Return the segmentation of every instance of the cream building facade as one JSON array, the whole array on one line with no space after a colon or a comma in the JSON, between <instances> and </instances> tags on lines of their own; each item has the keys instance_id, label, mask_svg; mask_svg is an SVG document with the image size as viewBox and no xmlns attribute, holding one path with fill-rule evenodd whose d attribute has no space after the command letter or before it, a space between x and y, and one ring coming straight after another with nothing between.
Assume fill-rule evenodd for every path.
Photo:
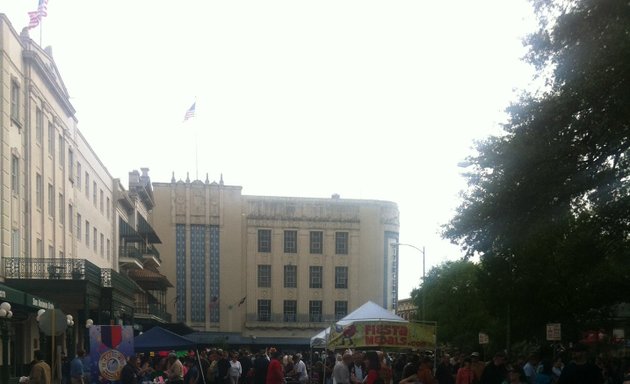
<instances>
[{"instance_id":1,"label":"cream building facade","mask_svg":"<svg viewBox=\"0 0 630 384\"><path fill-rule=\"evenodd\" d=\"M13 317L0 317L0 382L8 382L8 377L26 375L35 350L42 350L50 362L52 351L58 348L71 356L86 343L86 322L89 318L96 324L114 324L137 325L133 313L138 312L147 323L168 321L165 311L166 289L171 285L159 272L160 258L153 245L159 238L148 221L149 211L153 206L151 186L146 169L130 173L129 190L125 190L118 179L113 178L80 131L70 97L52 57L52 49L42 49L28 35L28 29L18 34L6 16L0 12L0 301L11 305ZM37 311L57 308L74 317L61 337L47 337L37 319ZM134 271L147 269L147 273L130 278ZM124 258L120 261L121 244Z\"/></svg>"},{"instance_id":2,"label":"cream building facade","mask_svg":"<svg viewBox=\"0 0 630 384\"><path fill-rule=\"evenodd\" d=\"M303 198L242 195L242 187L225 185L221 177L220 182L178 181L173 177L170 183L153 183L156 207L152 213L154 225L161 238L160 252L170 256L163 259L163 270L175 287L167 296L168 308L175 320L184 322L199 332L198 340L211 343L218 337L225 337L230 343L253 344L269 341L277 345L282 338L287 344L308 344L308 338L369 300L391 310L396 308L398 269L394 244L398 242L399 214L396 203L383 201L342 199L337 196L329 198Z\"/></svg>"}]
</instances>

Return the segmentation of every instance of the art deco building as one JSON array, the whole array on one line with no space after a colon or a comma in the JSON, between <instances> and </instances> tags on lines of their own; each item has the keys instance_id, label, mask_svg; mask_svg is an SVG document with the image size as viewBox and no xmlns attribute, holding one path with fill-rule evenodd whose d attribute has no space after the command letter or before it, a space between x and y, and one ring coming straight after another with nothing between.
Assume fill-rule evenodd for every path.
<instances>
[{"instance_id":1,"label":"art deco building","mask_svg":"<svg viewBox=\"0 0 630 384\"><path fill-rule=\"evenodd\" d=\"M169 258L163 258L163 270L176 289L168 294L168 309L177 321L184 322L196 330L198 341L211 343L221 339L233 344L308 344L308 338L369 300L391 310L396 307L398 266L393 245L398 241L399 213L396 203L382 201L342 199L338 195L331 198L301 198L242 195L242 188L209 181L177 181L173 178L170 183L153 183L156 208L152 211L153 221L163 243L157 247Z\"/></svg>"}]
</instances>

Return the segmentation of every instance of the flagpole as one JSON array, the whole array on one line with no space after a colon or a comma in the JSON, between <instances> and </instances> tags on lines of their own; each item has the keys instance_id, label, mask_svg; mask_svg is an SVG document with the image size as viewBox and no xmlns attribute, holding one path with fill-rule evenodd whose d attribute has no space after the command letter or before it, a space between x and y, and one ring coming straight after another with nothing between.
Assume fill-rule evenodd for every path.
<instances>
[{"instance_id":1,"label":"flagpole","mask_svg":"<svg viewBox=\"0 0 630 384\"><path fill-rule=\"evenodd\" d=\"M198 173L198 132L196 128L195 129L195 170L196 168L195 176L195 180L199 180Z\"/></svg>"}]
</instances>

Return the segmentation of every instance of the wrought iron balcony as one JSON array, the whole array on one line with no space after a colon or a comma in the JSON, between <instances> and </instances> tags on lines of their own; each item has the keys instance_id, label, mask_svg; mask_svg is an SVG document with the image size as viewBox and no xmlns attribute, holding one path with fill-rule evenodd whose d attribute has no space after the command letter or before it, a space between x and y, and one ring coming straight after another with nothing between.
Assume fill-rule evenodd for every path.
<instances>
[{"instance_id":1,"label":"wrought iron balcony","mask_svg":"<svg viewBox=\"0 0 630 384\"><path fill-rule=\"evenodd\" d=\"M139 318L146 317L153 317L161 319L167 322L171 322L171 315L165 310L163 305L153 304L147 304L141 305L136 303L136 305L134 308L134 315Z\"/></svg>"},{"instance_id":2,"label":"wrought iron balcony","mask_svg":"<svg viewBox=\"0 0 630 384\"><path fill-rule=\"evenodd\" d=\"M4 275L6 279L68 280L80 280L101 281L101 273L100 268L85 259L53 258L9 258L5 257L2 261L3 263Z\"/></svg>"}]
</instances>

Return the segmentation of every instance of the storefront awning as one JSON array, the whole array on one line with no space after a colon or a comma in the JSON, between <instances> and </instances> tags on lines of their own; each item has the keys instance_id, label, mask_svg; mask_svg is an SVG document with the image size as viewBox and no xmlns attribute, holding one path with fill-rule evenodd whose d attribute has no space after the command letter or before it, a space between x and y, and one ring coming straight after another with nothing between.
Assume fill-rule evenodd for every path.
<instances>
[{"instance_id":1,"label":"storefront awning","mask_svg":"<svg viewBox=\"0 0 630 384\"><path fill-rule=\"evenodd\" d=\"M2 284L0 284L0 301L6 301L12 304L21 305L35 309L51 309L55 308L55 304L51 301L47 299L44 299Z\"/></svg>"}]
</instances>

